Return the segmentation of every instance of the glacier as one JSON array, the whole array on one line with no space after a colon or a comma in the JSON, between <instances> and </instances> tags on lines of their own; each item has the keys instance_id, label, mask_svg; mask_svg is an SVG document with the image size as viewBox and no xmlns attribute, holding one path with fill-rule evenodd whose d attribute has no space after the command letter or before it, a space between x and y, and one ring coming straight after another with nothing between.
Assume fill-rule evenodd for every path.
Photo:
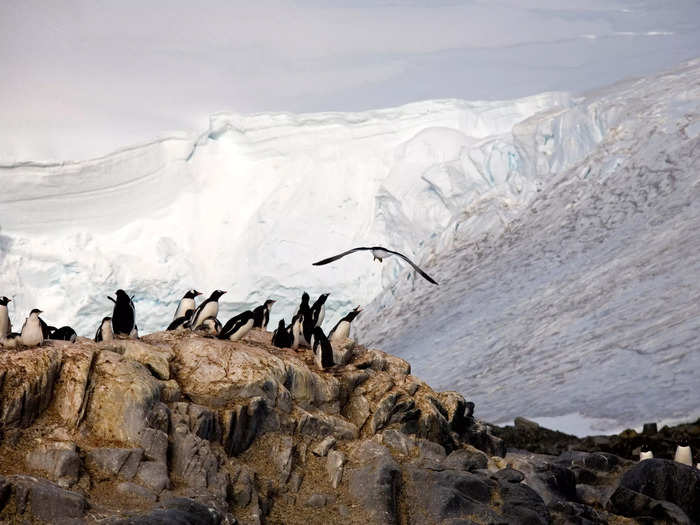
<instances>
[{"instance_id":1,"label":"glacier","mask_svg":"<svg viewBox=\"0 0 700 525\"><path fill-rule=\"evenodd\" d=\"M367 305L354 327L354 337L410 360L417 374L440 388L459 390L482 410L480 416L500 423L516 416L555 417L573 413L619 425L689 416L697 412L698 329L699 274L698 189L700 62L696 59L663 74L627 81L583 95L553 92L507 101L430 100L387 109L352 113L215 114L201 133L176 133L95 159L57 162L0 161L0 294L11 297L10 314L16 330L32 307L42 308L47 323L72 325L80 335L91 336L112 305L105 297L121 287L133 294L141 333L165 329L182 294L189 288L229 290L221 301L221 319L274 297L271 324L291 314L302 292L329 293L327 327L356 304ZM441 283L432 287L394 258L379 264L360 253L320 268L311 262L360 245L384 245L407 254Z\"/></svg>"}]
</instances>

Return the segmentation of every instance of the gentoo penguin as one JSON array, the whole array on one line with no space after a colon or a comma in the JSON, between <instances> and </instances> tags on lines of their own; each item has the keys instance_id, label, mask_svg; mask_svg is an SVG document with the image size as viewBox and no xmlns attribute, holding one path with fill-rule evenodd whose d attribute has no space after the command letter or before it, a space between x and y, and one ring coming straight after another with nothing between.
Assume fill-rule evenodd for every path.
<instances>
[{"instance_id":1,"label":"gentoo penguin","mask_svg":"<svg viewBox=\"0 0 700 525\"><path fill-rule=\"evenodd\" d=\"M333 366L333 351L331 345L320 326L314 328L312 339L312 347L315 361L318 367L324 369Z\"/></svg>"},{"instance_id":2,"label":"gentoo penguin","mask_svg":"<svg viewBox=\"0 0 700 525\"><path fill-rule=\"evenodd\" d=\"M135 339L139 339L138 327L135 323L134 326L130 333L129 332L129 337Z\"/></svg>"},{"instance_id":3,"label":"gentoo penguin","mask_svg":"<svg viewBox=\"0 0 700 525\"><path fill-rule=\"evenodd\" d=\"M4 296L0 297L0 340L5 340L11 331L11 324L7 305L12 300Z\"/></svg>"},{"instance_id":4,"label":"gentoo penguin","mask_svg":"<svg viewBox=\"0 0 700 525\"><path fill-rule=\"evenodd\" d=\"M213 335L218 335L222 329L222 325L220 321L215 317L208 317L201 323L198 329L199 330L205 331Z\"/></svg>"},{"instance_id":5,"label":"gentoo penguin","mask_svg":"<svg viewBox=\"0 0 700 525\"><path fill-rule=\"evenodd\" d=\"M647 459L651 459L654 458L653 453L650 449L647 444L643 444L641 447L639 460L642 461Z\"/></svg>"},{"instance_id":6,"label":"gentoo penguin","mask_svg":"<svg viewBox=\"0 0 700 525\"><path fill-rule=\"evenodd\" d=\"M108 316L104 317L95 335L94 342L108 341L113 341L112 318Z\"/></svg>"},{"instance_id":7,"label":"gentoo penguin","mask_svg":"<svg viewBox=\"0 0 700 525\"><path fill-rule=\"evenodd\" d=\"M170 323L166 330L166 331L170 331L175 330L179 328L188 328L188 323L194 311L193 307L192 309L187 310L182 316L178 317Z\"/></svg>"},{"instance_id":8,"label":"gentoo penguin","mask_svg":"<svg viewBox=\"0 0 700 525\"><path fill-rule=\"evenodd\" d=\"M337 260L349 254L359 251L371 251L373 256L373 260L377 260L381 263L383 259L394 255L398 256L407 262L424 278L431 283L436 285L439 284L407 257L401 253L377 246L374 247L360 247L351 249L337 255L316 262L311 264L318 266L328 264Z\"/></svg>"},{"instance_id":9,"label":"gentoo penguin","mask_svg":"<svg viewBox=\"0 0 700 525\"><path fill-rule=\"evenodd\" d=\"M266 329L268 324L269 320L270 311L272 306L276 301L275 300L267 299L264 304L257 307L253 310L254 318L254 323L253 327L257 327L261 328Z\"/></svg>"},{"instance_id":10,"label":"gentoo penguin","mask_svg":"<svg viewBox=\"0 0 700 525\"><path fill-rule=\"evenodd\" d=\"M675 452L674 459L677 462L690 466L692 466L692 455L690 446L687 439L683 438L678 445Z\"/></svg>"},{"instance_id":11,"label":"gentoo penguin","mask_svg":"<svg viewBox=\"0 0 700 525\"><path fill-rule=\"evenodd\" d=\"M329 339L332 344L337 344L342 343L343 340L349 337L351 323L357 316L362 311L359 306L358 306L342 318L332 329L329 334Z\"/></svg>"},{"instance_id":12,"label":"gentoo penguin","mask_svg":"<svg viewBox=\"0 0 700 525\"><path fill-rule=\"evenodd\" d=\"M235 316L228 321L223 327L217 337L220 339L228 339L232 341L235 341L240 339L248 333L253 326L254 322L254 315L252 311L248 310Z\"/></svg>"},{"instance_id":13,"label":"gentoo penguin","mask_svg":"<svg viewBox=\"0 0 700 525\"><path fill-rule=\"evenodd\" d=\"M75 342L77 338L77 335L74 329L69 326L64 326L60 328L50 327L48 339Z\"/></svg>"},{"instance_id":14,"label":"gentoo penguin","mask_svg":"<svg viewBox=\"0 0 700 525\"><path fill-rule=\"evenodd\" d=\"M220 290L215 290L211 295L196 308L192 316L192 319L190 323L190 328L193 330L197 329L202 323L206 319L210 317L217 318L219 308L218 301L221 296L227 292Z\"/></svg>"},{"instance_id":15,"label":"gentoo penguin","mask_svg":"<svg viewBox=\"0 0 700 525\"><path fill-rule=\"evenodd\" d=\"M311 307L311 318L313 322L313 328L317 327L321 325L325 317L325 303L330 293L321 294Z\"/></svg>"},{"instance_id":16,"label":"gentoo penguin","mask_svg":"<svg viewBox=\"0 0 700 525\"><path fill-rule=\"evenodd\" d=\"M116 293L116 300L109 297L107 297L115 303L112 316L112 329L115 336L124 335L130 337L135 327L135 309L131 296L130 298L124 290L120 289Z\"/></svg>"},{"instance_id":17,"label":"gentoo penguin","mask_svg":"<svg viewBox=\"0 0 700 525\"><path fill-rule=\"evenodd\" d=\"M297 316L297 315L301 313L306 315L310 310L309 302L311 298L307 292L303 292L302 296L301 301L294 314L293 318Z\"/></svg>"},{"instance_id":18,"label":"gentoo penguin","mask_svg":"<svg viewBox=\"0 0 700 525\"><path fill-rule=\"evenodd\" d=\"M301 345L309 345L303 334L304 328L305 315L303 313L299 313L292 319L291 328L292 344L291 348L296 349Z\"/></svg>"},{"instance_id":19,"label":"gentoo penguin","mask_svg":"<svg viewBox=\"0 0 700 525\"><path fill-rule=\"evenodd\" d=\"M40 323L39 314L43 312L38 309L32 309L29 316L25 321L21 331L20 342L26 346L33 346L41 344L44 340L41 322Z\"/></svg>"},{"instance_id":20,"label":"gentoo penguin","mask_svg":"<svg viewBox=\"0 0 700 525\"><path fill-rule=\"evenodd\" d=\"M187 311L190 310L194 311L196 307L194 298L202 294L194 289L192 289L186 292L186 293L179 302L178 306L174 315L173 320L176 320L181 317L185 316Z\"/></svg>"},{"instance_id":21,"label":"gentoo penguin","mask_svg":"<svg viewBox=\"0 0 700 525\"><path fill-rule=\"evenodd\" d=\"M277 329L275 329L272 335L272 344L279 348L290 348L292 344L292 338L290 333L286 327L284 319L280 319Z\"/></svg>"}]
</instances>

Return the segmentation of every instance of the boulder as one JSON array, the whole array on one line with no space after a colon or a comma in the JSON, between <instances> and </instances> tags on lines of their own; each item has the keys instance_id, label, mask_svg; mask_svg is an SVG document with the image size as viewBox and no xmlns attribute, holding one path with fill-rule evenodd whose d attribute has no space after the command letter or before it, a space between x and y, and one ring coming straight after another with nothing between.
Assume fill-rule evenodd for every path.
<instances>
[{"instance_id":1,"label":"boulder","mask_svg":"<svg viewBox=\"0 0 700 525\"><path fill-rule=\"evenodd\" d=\"M106 344L108 348L118 353L122 354L125 358L139 362L143 365L157 378L166 381L170 379L170 367L169 363L173 360L174 354L169 347L161 345L153 345L141 340L131 339L116 339Z\"/></svg>"},{"instance_id":2,"label":"boulder","mask_svg":"<svg viewBox=\"0 0 700 525\"><path fill-rule=\"evenodd\" d=\"M12 498L14 502L16 514L33 517L44 522L53 523L59 520L78 519L83 518L88 508L87 502L84 496L76 492L66 490L47 480L23 475L7 476L6 480L12 487ZM25 522L30 520L25 518Z\"/></svg>"},{"instance_id":3,"label":"boulder","mask_svg":"<svg viewBox=\"0 0 700 525\"><path fill-rule=\"evenodd\" d=\"M27 454L26 459L27 466L31 469L45 472L51 480L55 481L62 487L67 488L75 484L78 480L80 468L80 458L74 443L56 442L49 442L41 444Z\"/></svg>"},{"instance_id":4,"label":"boulder","mask_svg":"<svg viewBox=\"0 0 700 525\"><path fill-rule=\"evenodd\" d=\"M93 474L99 480L105 480L116 477L127 480L133 479L137 471L143 455L143 450L139 448L126 449L120 448L94 448L86 452L85 457L85 465Z\"/></svg>"},{"instance_id":5,"label":"boulder","mask_svg":"<svg viewBox=\"0 0 700 525\"><path fill-rule=\"evenodd\" d=\"M56 383L53 405L63 421L68 428L74 428L83 420L87 401L88 382L98 353L94 349L73 345L63 349L61 372Z\"/></svg>"},{"instance_id":6,"label":"boulder","mask_svg":"<svg viewBox=\"0 0 700 525\"><path fill-rule=\"evenodd\" d=\"M484 469L487 467L488 457L484 453L473 447L467 445L463 448L454 450L447 457L443 462L445 468L460 470L472 471L480 469Z\"/></svg>"},{"instance_id":7,"label":"boulder","mask_svg":"<svg viewBox=\"0 0 700 525\"><path fill-rule=\"evenodd\" d=\"M152 461L141 462L138 468L135 479L153 491L157 494L170 487L167 466L163 463Z\"/></svg>"},{"instance_id":8,"label":"boulder","mask_svg":"<svg viewBox=\"0 0 700 525\"><path fill-rule=\"evenodd\" d=\"M4 428L24 428L29 426L49 405L52 399L53 389L60 372L62 351L58 348L46 347L40 347L27 350L3 352L0 361L0 431Z\"/></svg>"},{"instance_id":9,"label":"boulder","mask_svg":"<svg viewBox=\"0 0 700 525\"><path fill-rule=\"evenodd\" d=\"M334 450L329 452L327 458L326 468L331 484L334 489L337 489L342 479L344 466L346 461L346 457L341 451Z\"/></svg>"},{"instance_id":10,"label":"boulder","mask_svg":"<svg viewBox=\"0 0 700 525\"><path fill-rule=\"evenodd\" d=\"M401 473L398 463L388 453L378 456L372 461L361 467L351 471L349 477L349 487L350 495L368 512L372 524L387 525L397 524L398 501L397 497L400 485Z\"/></svg>"},{"instance_id":11,"label":"boulder","mask_svg":"<svg viewBox=\"0 0 700 525\"><path fill-rule=\"evenodd\" d=\"M148 426L148 420L155 404L159 401L160 387L159 382L141 364L110 351L104 350L97 356L89 387L85 421L95 437L99 438L139 444L142 430Z\"/></svg>"},{"instance_id":12,"label":"boulder","mask_svg":"<svg viewBox=\"0 0 700 525\"><path fill-rule=\"evenodd\" d=\"M312 449L312 453L317 456L324 457L328 454L328 452L336 443L336 439L332 436L328 436L315 445Z\"/></svg>"}]
</instances>

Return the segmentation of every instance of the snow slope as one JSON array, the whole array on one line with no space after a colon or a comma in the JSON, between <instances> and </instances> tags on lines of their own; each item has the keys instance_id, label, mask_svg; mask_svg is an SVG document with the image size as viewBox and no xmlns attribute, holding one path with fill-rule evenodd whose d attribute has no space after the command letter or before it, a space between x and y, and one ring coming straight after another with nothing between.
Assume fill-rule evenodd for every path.
<instances>
[{"instance_id":1,"label":"snow slope","mask_svg":"<svg viewBox=\"0 0 700 525\"><path fill-rule=\"evenodd\" d=\"M529 199L512 200L508 196L482 197L453 218L433 249L437 254L425 268L441 283L439 291L404 278L376 299L354 328L362 340L409 359L416 374L437 387L457 389L476 402L481 417L498 422L512 421L514 416L557 418L563 423L571 416L597 419L600 431L652 421L687 419L700 415L698 370L700 365L700 61L696 60L665 74L622 83L586 96L569 107L540 113L512 127L518 164L512 166L511 177L540 181L543 187ZM494 219L484 228L488 216Z\"/></svg>"},{"instance_id":2,"label":"snow slope","mask_svg":"<svg viewBox=\"0 0 700 525\"><path fill-rule=\"evenodd\" d=\"M331 291L330 310L368 303L401 269L393 263L380 266L367 257L331 267L313 268L311 262L361 243L387 243L418 257L422 243L448 223L454 212L475 193L489 190L491 176L500 177L514 152L509 134L514 124L542 110L571 104L568 94L549 93L508 102L428 101L391 109L359 113L243 115L216 114L202 135L168 137L93 160L53 164L32 162L0 164L0 180L4 189L0 197L0 292L13 298L11 314L17 328L32 307L44 309L47 323L74 325L80 334L91 335L111 305L104 297L121 287L134 294L140 331L146 332L167 327L177 301L188 288L229 290L222 302L222 318L274 296L279 300L273 311L273 320L290 313L304 289L313 294ZM466 150L475 158L467 161L481 173L455 186L441 168ZM531 182L517 182L512 191L524 195L533 191Z\"/></svg>"}]
</instances>

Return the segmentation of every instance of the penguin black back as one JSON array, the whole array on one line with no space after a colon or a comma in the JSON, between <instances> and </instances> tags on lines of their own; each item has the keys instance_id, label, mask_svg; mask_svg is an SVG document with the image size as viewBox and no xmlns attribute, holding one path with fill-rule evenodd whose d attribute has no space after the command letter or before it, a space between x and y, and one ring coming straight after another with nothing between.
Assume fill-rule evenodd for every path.
<instances>
[{"instance_id":1,"label":"penguin black back","mask_svg":"<svg viewBox=\"0 0 700 525\"><path fill-rule=\"evenodd\" d=\"M135 324L135 308L132 299L127 295L125 291L120 289L116 293L116 297L112 318L113 331L115 335L124 335L129 336L133 331Z\"/></svg>"},{"instance_id":2,"label":"penguin black back","mask_svg":"<svg viewBox=\"0 0 700 525\"><path fill-rule=\"evenodd\" d=\"M313 347L313 354L318 357L320 352L320 367L325 369L334 365L332 347L321 327L315 327L313 331L313 336L314 340Z\"/></svg>"},{"instance_id":3,"label":"penguin black back","mask_svg":"<svg viewBox=\"0 0 700 525\"><path fill-rule=\"evenodd\" d=\"M244 336L252 327L254 315L252 311L248 310L235 316L228 321L222 328L217 337L220 339L226 339L237 340Z\"/></svg>"},{"instance_id":4,"label":"penguin black back","mask_svg":"<svg viewBox=\"0 0 700 525\"><path fill-rule=\"evenodd\" d=\"M48 338L54 340L60 340L73 342L77 339L77 335L74 329L69 326L64 326L57 329L54 327L49 327L54 329L51 330Z\"/></svg>"},{"instance_id":5,"label":"penguin black back","mask_svg":"<svg viewBox=\"0 0 700 525\"><path fill-rule=\"evenodd\" d=\"M279 348L290 348L292 344L292 336L289 330L285 327L285 323L284 319L280 319L277 329L273 332L272 339L272 344Z\"/></svg>"},{"instance_id":6,"label":"penguin black back","mask_svg":"<svg viewBox=\"0 0 700 525\"><path fill-rule=\"evenodd\" d=\"M188 309L183 316L177 318L170 323L166 330L167 331L171 331L176 329L180 327L185 327L191 318L192 314L194 313L194 309Z\"/></svg>"}]
</instances>

